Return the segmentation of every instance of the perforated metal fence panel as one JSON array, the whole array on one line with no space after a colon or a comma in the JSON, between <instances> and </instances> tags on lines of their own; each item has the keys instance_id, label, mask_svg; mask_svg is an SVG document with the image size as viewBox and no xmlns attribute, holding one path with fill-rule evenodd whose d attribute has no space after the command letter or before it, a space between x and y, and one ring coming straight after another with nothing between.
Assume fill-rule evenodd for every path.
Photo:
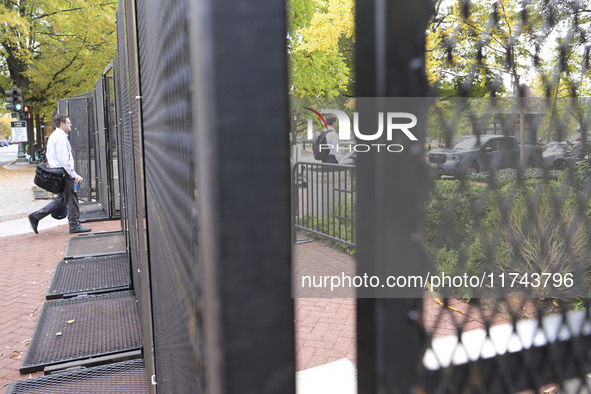
<instances>
[{"instance_id":1,"label":"perforated metal fence panel","mask_svg":"<svg viewBox=\"0 0 591 394\"><path fill-rule=\"evenodd\" d=\"M58 101L57 109L56 110L58 114L63 114L67 115L68 114L67 99L62 99Z\"/></svg>"},{"instance_id":2,"label":"perforated metal fence panel","mask_svg":"<svg viewBox=\"0 0 591 394\"><path fill-rule=\"evenodd\" d=\"M109 190L110 181L108 167L110 166L108 153L107 136L108 131L106 127L104 88L104 80L102 76L96 83L93 91L94 95L95 109L97 114L96 131L93 136L96 144L95 157L97 169L97 199L101 204L106 213L110 212L110 206L111 200Z\"/></svg>"},{"instance_id":3,"label":"perforated metal fence panel","mask_svg":"<svg viewBox=\"0 0 591 394\"><path fill-rule=\"evenodd\" d=\"M92 159L94 148L93 133L94 135L94 119L93 102L90 96L86 96L69 98L67 101L68 109L68 115L72 123L72 128L69 135L75 169L86 181L82 184L78 194L80 198L88 201L90 198L91 184L92 174L91 169L94 163Z\"/></svg>"},{"instance_id":4,"label":"perforated metal fence panel","mask_svg":"<svg viewBox=\"0 0 591 394\"><path fill-rule=\"evenodd\" d=\"M190 17L187 21L192 65L191 69L195 159L198 178L196 193L199 243L204 301L204 320L206 324L207 390L230 393L253 392L294 392L293 305L290 295L291 271L289 267L291 244L288 134L281 131L288 129L286 25L285 4L271 0L237 6L233 0L208 1L205 8L197 1L189 1Z\"/></svg>"},{"instance_id":5,"label":"perforated metal fence panel","mask_svg":"<svg viewBox=\"0 0 591 394\"><path fill-rule=\"evenodd\" d=\"M119 76L122 87L121 92L121 106L123 138L123 146L127 211L127 225L129 236L132 264L132 271L134 287L139 301L140 313L142 320L142 333L144 345L148 350L145 354L145 359L148 372L150 376L154 375L152 320L150 269L148 262L147 218L145 196L144 141L141 118L142 114L140 104L141 96L139 82L138 43L136 17L136 1L120 1L118 15L119 57Z\"/></svg>"},{"instance_id":6,"label":"perforated metal fence panel","mask_svg":"<svg viewBox=\"0 0 591 394\"><path fill-rule=\"evenodd\" d=\"M113 65L111 64L103 76L104 80L105 114L108 139L109 143L107 153L108 157L107 164L111 167L109 168L110 192L110 207L109 214L113 217L120 215L121 207L121 194L120 173L122 173L122 162L120 161L119 146L119 137L117 131L115 113L115 96L114 73Z\"/></svg>"},{"instance_id":7,"label":"perforated metal fence panel","mask_svg":"<svg viewBox=\"0 0 591 394\"><path fill-rule=\"evenodd\" d=\"M119 64L120 56L118 50L113 61L113 66L112 70L113 76L113 82L112 86L113 90L112 96L113 102L113 116L114 130L116 130L117 148L117 159L118 169L117 173L119 192L119 202L121 226L122 230L127 234L127 206L126 183L125 179L126 175L125 164L125 150L123 126L121 115L122 108L121 103L122 99L121 92L122 81L119 77L120 73ZM126 234L126 242L129 243L128 237Z\"/></svg>"},{"instance_id":8,"label":"perforated metal fence panel","mask_svg":"<svg viewBox=\"0 0 591 394\"><path fill-rule=\"evenodd\" d=\"M201 313L202 294L200 269L197 259L197 218L194 211L195 182L190 91L191 84L185 1L172 1L165 5L158 1L138 1L139 52L141 79L143 126L143 138L145 150L145 173L147 198L148 228L152 282L155 368L158 392L181 392L190 386L195 393L204 392L205 366L203 323ZM153 30L152 26L162 26Z\"/></svg>"},{"instance_id":9,"label":"perforated metal fence panel","mask_svg":"<svg viewBox=\"0 0 591 394\"><path fill-rule=\"evenodd\" d=\"M149 393L149 387L143 360L134 360L62 373L14 382L9 385L6 394L40 394L44 393L63 394L79 393L94 394L108 394Z\"/></svg>"},{"instance_id":10,"label":"perforated metal fence panel","mask_svg":"<svg viewBox=\"0 0 591 394\"><path fill-rule=\"evenodd\" d=\"M146 342L147 365L151 356L154 360L153 377L158 392L204 392L207 374L213 378L212 391L221 384L227 386L226 392L243 392L247 387L286 392L293 390L294 377L285 375L278 380L269 376L269 369L293 367L293 347L292 316L289 302L271 306L279 313L253 324L250 316L239 314L265 300L289 300L288 287L265 281L260 296L249 293L250 286L245 283L232 289L215 286L214 292L232 298L222 309L223 317L216 314L214 305L205 306L201 273L198 210L202 209L224 217L230 228L233 215L224 216L207 196L200 202L197 184L197 140L201 138L209 147L218 148L209 135L209 127L203 129L204 136L195 133L196 120L192 96L197 86L191 75L200 75L199 83L208 84L214 78L224 81L235 73L232 68L205 78L197 70L201 65L192 63L191 56L212 46L228 48L232 38L224 37L223 44L201 30L195 44L189 40L189 2L181 0L164 4L154 1L121 1L118 15L119 31L119 65L121 122L124 133L123 137L127 219L136 288L140 292L145 342L153 338L153 348ZM244 126L255 133L274 130L285 121L286 100L277 100L284 95L286 69L284 41L278 38L285 34L285 15L283 7L273 4L263 13L253 7L247 15L236 14L238 23L246 29L255 17L262 23L272 21L277 34L272 35L268 46L252 41L247 43L251 50L265 48L265 56L272 47L272 62L255 55L258 63L249 65L245 80L252 76L270 78L282 86L280 96L270 91L263 94L264 119ZM261 255L244 250L233 255L229 262L239 270L247 265L262 273L277 270L285 275L279 281L287 285L289 281L289 268L270 256L288 256L289 244L289 175L286 156L284 166L271 166L276 171L284 170L283 187L270 189L284 196L284 216L276 212L263 222L265 227L278 218L285 219L284 241ZM256 371L242 371L241 366L252 365L253 352L246 349L238 351L230 344L266 332L276 331L278 326L283 326L281 347L257 340L250 347L268 355L261 358ZM210 310L212 326L219 325L229 344L218 342L217 329L208 340L204 332L204 310ZM246 203L257 209L247 211L254 218L263 206L248 189L240 188L237 195L244 195ZM215 359L224 358L227 368L207 370L206 345L211 347L211 366L216 365ZM220 150L229 162L236 160L235 165L245 166L250 157L237 155L225 156L225 150ZM212 233L216 245L227 244L233 236L228 233ZM250 230L254 243L239 243L251 245L262 242L261 233ZM204 26L213 26L209 15L198 14L197 19L203 18ZM218 9L233 12L233 5L214 3ZM231 189L229 176L221 185L224 195ZM266 178L275 186L280 174L274 172ZM256 170L262 174L269 168L261 160ZM235 319L244 323L239 331L228 319ZM252 59L252 54L241 50L239 59ZM211 177L217 168L204 160ZM285 291L287 298L272 296L277 291ZM239 221L244 230L252 220ZM236 272L228 267L220 277ZM244 134L237 128L233 132L238 139ZM222 123L225 116L216 112L215 116ZM219 97L221 105L230 97ZM238 376L229 380L223 376ZM205 45L202 39L212 40ZM212 267L219 265L211 260Z\"/></svg>"},{"instance_id":11,"label":"perforated metal fence panel","mask_svg":"<svg viewBox=\"0 0 591 394\"><path fill-rule=\"evenodd\" d=\"M44 367L66 362L96 357L104 355L138 349L142 346L141 339L141 329L135 297L132 292L120 292L116 293L52 301L44 304L36 329L20 368L21 374L43 370Z\"/></svg>"},{"instance_id":12,"label":"perforated metal fence panel","mask_svg":"<svg viewBox=\"0 0 591 394\"><path fill-rule=\"evenodd\" d=\"M127 67L127 59L125 35L125 22L124 11L120 2L120 4L117 15L118 31L119 95L118 110L118 125L122 140L122 149L124 161L123 167L124 171L125 198L126 206L124 221L125 222L124 231L126 231L126 238L129 243L130 257L132 266L133 284L140 284L138 271L139 269L139 253L137 219L137 206L135 188L134 151L130 112L130 104L129 89Z\"/></svg>"}]
</instances>

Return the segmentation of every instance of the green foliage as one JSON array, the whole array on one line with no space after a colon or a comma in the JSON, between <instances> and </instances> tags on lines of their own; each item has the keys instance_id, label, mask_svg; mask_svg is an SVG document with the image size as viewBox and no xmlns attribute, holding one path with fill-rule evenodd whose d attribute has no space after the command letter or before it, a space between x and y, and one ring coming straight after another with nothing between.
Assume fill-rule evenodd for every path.
<instances>
[{"instance_id":1,"label":"green foliage","mask_svg":"<svg viewBox=\"0 0 591 394\"><path fill-rule=\"evenodd\" d=\"M496 203L491 204L489 214L496 225L496 234L497 252L510 250L511 254L495 254L495 263L500 271L524 273L560 272L572 272L574 268L588 264L585 260L585 254L590 246L583 218L578 217L577 191L556 181L543 182L539 180L529 180L522 186L508 184L500 190L502 197L494 202L499 202L502 198L511 200L511 206L507 212L506 207ZM541 288L535 290L539 296L545 296L547 289Z\"/></svg>"},{"instance_id":2,"label":"green foliage","mask_svg":"<svg viewBox=\"0 0 591 394\"><path fill-rule=\"evenodd\" d=\"M540 170L527 170L519 181L514 170L503 170L496 174L496 188L492 189L488 186L474 186L470 180L464 184L457 181L436 181L435 189L431 194L426 205L427 233L427 246L433 255L437 271L452 275L478 275L484 272L507 272L525 274L548 272L573 272L574 267L590 271L588 253L591 244L587 226L591 218L591 194L574 179L568 176L568 170L552 172L552 179L545 178ZM470 298L472 294L471 289L457 289L457 297ZM545 288L534 289L536 296L546 296ZM591 274L588 273L583 284L591 289Z\"/></svg>"},{"instance_id":3,"label":"green foliage","mask_svg":"<svg viewBox=\"0 0 591 394\"><path fill-rule=\"evenodd\" d=\"M311 21L314 15L314 6L313 2L306 0L290 0L288 3L287 15L288 25L288 33L290 37L294 37L298 29L305 27L309 27Z\"/></svg>"},{"instance_id":4,"label":"green foliage","mask_svg":"<svg viewBox=\"0 0 591 394\"><path fill-rule=\"evenodd\" d=\"M584 159L577 163L578 167L577 174L579 178L581 185L587 184L591 183L591 149L588 145L585 154Z\"/></svg>"},{"instance_id":5,"label":"green foliage","mask_svg":"<svg viewBox=\"0 0 591 394\"><path fill-rule=\"evenodd\" d=\"M353 225L353 218L355 210L354 201L353 197L347 197L346 200L337 205L335 211L331 211L327 216L321 216L317 217L309 215L302 219L302 223L308 228L310 228L322 233L336 237L346 242L355 243L357 242L355 229Z\"/></svg>"},{"instance_id":6,"label":"green foliage","mask_svg":"<svg viewBox=\"0 0 591 394\"><path fill-rule=\"evenodd\" d=\"M10 137L11 135L11 130L10 125L11 119L3 117L0 117L0 139L6 139Z\"/></svg>"},{"instance_id":7,"label":"green foliage","mask_svg":"<svg viewBox=\"0 0 591 394\"><path fill-rule=\"evenodd\" d=\"M435 181L435 190L431 193L426 206L426 233L428 244L432 247L438 249L444 247L451 247L462 243L469 237L472 226L473 216L478 214L479 206L478 202L482 197L482 187L470 182L466 183L462 183L454 180L450 181Z\"/></svg>"},{"instance_id":8,"label":"green foliage","mask_svg":"<svg viewBox=\"0 0 591 394\"><path fill-rule=\"evenodd\" d=\"M290 73L291 95L295 97L328 97L353 96L353 90L354 1L350 0L289 0L288 5L288 38L290 53Z\"/></svg>"},{"instance_id":9,"label":"green foliage","mask_svg":"<svg viewBox=\"0 0 591 394\"><path fill-rule=\"evenodd\" d=\"M292 94L297 97L336 97L348 94L351 90L351 70L348 64L348 59L340 52L333 52L318 50L312 52L306 51L298 51L292 54L290 58L291 67L290 71L292 87Z\"/></svg>"},{"instance_id":10,"label":"green foliage","mask_svg":"<svg viewBox=\"0 0 591 394\"><path fill-rule=\"evenodd\" d=\"M572 299L571 304L572 309L577 310L584 310L586 306L587 302L588 301L584 298L579 297Z\"/></svg>"},{"instance_id":11,"label":"green foliage","mask_svg":"<svg viewBox=\"0 0 591 394\"><path fill-rule=\"evenodd\" d=\"M0 6L0 68L7 71L10 76L10 85L15 84L23 89L27 104L31 105L34 112L47 116L52 113L59 99L90 91L104 68L113 58L115 53L116 37L115 15L117 3L94 0L50 0L42 2L34 0L22 0L18 2L3 2Z\"/></svg>"},{"instance_id":12,"label":"green foliage","mask_svg":"<svg viewBox=\"0 0 591 394\"><path fill-rule=\"evenodd\" d=\"M590 73L583 48L588 44L588 36L591 20L575 1L551 2L540 0L524 2L517 0L485 0L477 2L451 1L438 0L435 4L435 12L427 29L426 67L430 83L438 88L439 96L485 97L494 92L499 96L510 92L521 83L526 82L536 95L549 97L558 96L571 96L574 91L577 96L584 97L589 95L591 84Z\"/></svg>"},{"instance_id":13,"label":"green foliage","mask_svg":"<svg viewBox=\"0 0 591 394\"><path fill-rule=\"evenodd\" d=\"M526 181L534 179L540 180L544 179L557 180L564 174L564 171L553 170L546 172L538 168L528 168L522 172L522 179ZM494 179L496 188L501 188L509 184L515 183L517 176L517 169L502 169L495 172ZM468 177L469 181L488 183L490 182L491 174L490 172L481 172Z\"/></svg>"}]
</instances>

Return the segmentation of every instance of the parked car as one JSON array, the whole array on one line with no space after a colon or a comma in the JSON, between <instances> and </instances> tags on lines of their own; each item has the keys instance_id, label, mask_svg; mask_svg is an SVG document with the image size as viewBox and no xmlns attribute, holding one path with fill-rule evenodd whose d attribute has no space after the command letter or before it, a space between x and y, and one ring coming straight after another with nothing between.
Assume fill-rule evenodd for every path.
<instances>
[{"instance_id":1,"label":"parked car","mask_svg":"<svg viewBox=\"0 0 591 394\"><path fill-rule=\"evenodd\" d=\"M567 144L567 142L564 142L552 141L542 146L542 151L544 152L549 149L559 144Z\"/></svg>"},{"instance_id":2,"label":"parked car","mask_svg":"<svg viewBox=\"0 0 591 394\"><path fill-rule=\"evenodd\" d=\"M0 147L10 146L9 145L9 144L7 140L3 139L4 140L0 140Z\"/></svg>"},{"instance_id":3,"label":"parked car","mask_svg":"<svg viewBox=\"0 0 591 394\"><path fill-rule=\"evenodd\" d=\"M573 165L577 162L572 148L565 142L561 142L559 143L552 143L548 144L543 147L543 158L542 167L545 169L551 169L560 170Z\"/></svg>"},{"instance_id":4,"label":"parked car","mask_svg":"<svg viewBox=\"0 0 591 394\"><path fill-rule=\"evenodd\" d=\"M455 143L452 149L438 149L430 151L427 156L428 164L438 177L445 175L457 178L462 177L491 169L514 168L520 166L520 147L516 138L512 136L485 135L476 136L472 135L463 137ZM525 146L525 162L527 167L540 167L542 163L542 148L534 146Z\"/></svg>"}]
</instances>

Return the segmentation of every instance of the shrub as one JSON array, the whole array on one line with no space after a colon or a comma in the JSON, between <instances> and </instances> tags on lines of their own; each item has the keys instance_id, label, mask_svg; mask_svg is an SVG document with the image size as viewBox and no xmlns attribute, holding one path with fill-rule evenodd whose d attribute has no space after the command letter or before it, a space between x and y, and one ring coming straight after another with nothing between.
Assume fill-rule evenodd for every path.
<instances>
[{"instance_id":1,"label":"shrub","mask_svg":"<svg viewBox=\"0 0 591 394\"><path fill-rule=\"evenodd\" d=\"M478 275L484 272L508 272L522 274L575 272L579 278L585 277L585 294L591 287L591 269L589 263L591 248L590 232L591 210L591 189L586 185L572 184L573 178L566 171L554 172L551 180L541 170L524 172L523 181L517 182L515 170L506 170L497 172L495 188L479 186L472 182L438 181L427 203L427 245L433 254L437 271L450 275L467 273L471 275ZM457 289L456 295L463 298L471 298L471 289ZM536 288L533 295L542 297L547 295L546 288Z\"/></svg>"},{"instance_id":2,"label":"shrub","mask_svg":"<svg viewBox=\"0 0 591 394\"><path fill-rule=\"evenodd\" d=\"M474 217L479 215L479 205L478 201L481 200L483 187L470 182L464 182L445 180L435 182L435 189L430 195L427 202L426 213L426 229L427 241L430 246L437 249L444 247L453 248L454 246L464 242L469 235L474 221Z\"/></svg>"},{"instance_id":3,"label":"shrub","mask_svg":"<svg viewBox=\"0 0 591 394\"><path fill-rule=\"evenodd\" d=\"M560 273L571 272L589 263L585 259L589 245L589 236L585 228L585 221L577 212L576 193L573 188L563 188L559 182L553 181L547 183L539 181L529 181L519 188L514 184L509 184L501 189L499 196L490 200L487 222L487 241L497 245L494 254L494 264L499 271L531 275L533 273ZM542 287L533 290L536 296L545 296L549 289ZM510 201L509 210L507 202Z\"/></svg>"},{"instance_id":4,"label":"shrub","mask_svg":"<svg viewBox=\"0 0 591 394\"><path fill-rule=\"evenodd\" d=\"M502 169L494 172L482 172L469 177L468 179L475 182L490 183L492 175L494 177L496 188L501 188L516 181L517 177L517 169ZM537 168L528 168L522 172L522 179L525 180L539 179L558 180L564 171L553 170L547 171Z\"/></svg>"}]
</instances>

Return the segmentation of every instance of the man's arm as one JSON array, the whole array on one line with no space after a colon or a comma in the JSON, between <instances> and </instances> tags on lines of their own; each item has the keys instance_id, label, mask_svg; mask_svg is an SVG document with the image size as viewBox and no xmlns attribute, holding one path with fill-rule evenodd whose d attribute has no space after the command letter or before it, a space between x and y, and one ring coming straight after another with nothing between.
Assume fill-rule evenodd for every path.
<instances>
[{"instance_id":1,"label":"man's arm","mask_svg":"<svg viewBox=\"0 0 591 394\"><path fill-rule=\"evenodd\" d=\"M74 164L73 159L71 153L71 147L68 140L65 137L56 142L56 149L58 164L61 167L78 183L82 181L82 179L76 172L74 168Z\"/></svg>"}]
</instances>

